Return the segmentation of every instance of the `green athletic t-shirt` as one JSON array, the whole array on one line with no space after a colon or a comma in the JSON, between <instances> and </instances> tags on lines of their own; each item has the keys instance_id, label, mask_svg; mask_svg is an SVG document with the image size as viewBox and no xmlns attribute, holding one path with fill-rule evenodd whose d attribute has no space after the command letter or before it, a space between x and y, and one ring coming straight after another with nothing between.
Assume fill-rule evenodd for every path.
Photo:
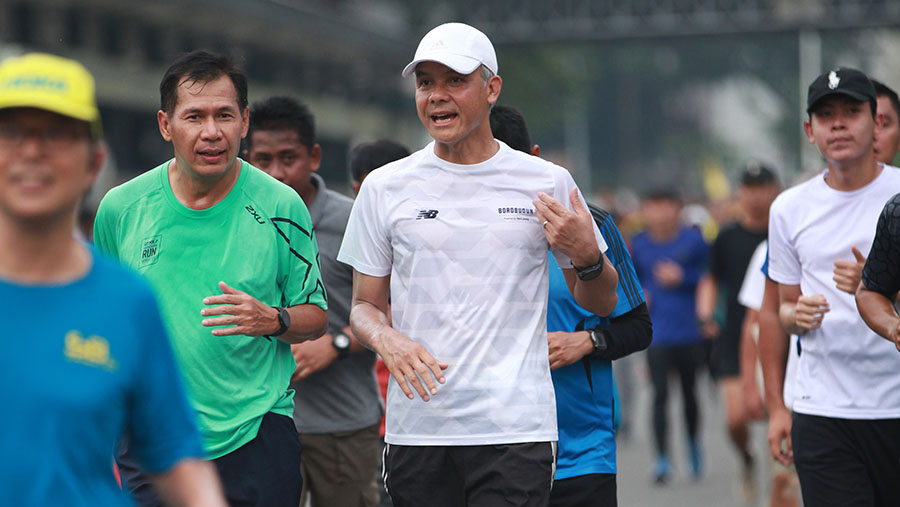
<instances>
[{"instance_id":1,"label":"green athletic t-shirt","mask_svg":"<svg viewBox=\"0 0 900 507\"><path fill-rule=\"evenodd\" d=\"M210 327L201 326L204 297L221 294L219 280L271 306L290 306L311 303L327 309L318 263L318 252L307 208L294 190L240 159L240 173L234 186L224 200L205 210L193 210L180 203L171 190L165 163L109 191L100 204L94 226L95 245L139 271L150 280L158 294L161 308L203 437L206 452L211 460L236 450L256 437L262 417L269 411L291 417L293 391L288 388L295 363L288 344L273 338L244 336L213 337Z\"/></svg>"}]
</instances>

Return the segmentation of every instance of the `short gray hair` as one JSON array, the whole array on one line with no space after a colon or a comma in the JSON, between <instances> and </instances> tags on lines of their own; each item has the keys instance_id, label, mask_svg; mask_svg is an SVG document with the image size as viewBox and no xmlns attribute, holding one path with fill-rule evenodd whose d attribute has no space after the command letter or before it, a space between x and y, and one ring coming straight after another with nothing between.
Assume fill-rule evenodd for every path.
<instances>
[{"instance_id":1,"label":"short gray hair","mask_svg":"<svg viewBox=\"0 0 900 507\"><path fill-rule=\"evenodd\" d=\"M482 64L479 68L483 82L484 82L485 85L489 79L495 75L494 72L485 65Z\"/></svg>"}]
</instances>

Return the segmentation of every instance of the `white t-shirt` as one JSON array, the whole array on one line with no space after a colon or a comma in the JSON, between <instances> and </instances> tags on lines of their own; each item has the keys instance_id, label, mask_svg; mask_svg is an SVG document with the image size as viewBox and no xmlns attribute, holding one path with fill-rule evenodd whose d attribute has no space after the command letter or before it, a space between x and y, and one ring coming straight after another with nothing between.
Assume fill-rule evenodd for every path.
<instances>
[{"instance_id":1,"label":"white t-shirt","mask_svg":"<svg viewBox=\"0 0 900 507\"><path fill-rule=\"evenodd\" d=\"M761 270L767 255L768 242L764 240L758 246L752 256L740 290L738 296L738 300L741 305L756 311L760 310L764 295L766 277ZM789 338L789 347L783 387L783 399L786 407L790 409L793 404L794 388L797 366L797 336L792 334ZM756 330L755 337L759 336Z\"/></svg>"},{"instance_id":2,"label":"white t-shirt","mask_svg":"<svg viewBox=\"0 0 900 507\"><path fill-rule=\"evenodd\" d=\"M900 418L900 357L893 344L880 337L868 328L858 313L853 295L838 290L833 279L834 261L838 259L855 260L850 247L855 246L867 256L874 237L877 221L885 202L900 190L900 169L885 165L878 177L863 188L848 192L834 190L824 182L827 171L782 193L771 206L769 234L769 276L781 285L799 285L803 295L823 294L831 309L824 317L821 328L802 334L799 343L801 350L795 388L794 411L799 413L849 419Z\"/></svg>"},{"instance_id":3,"label":"white t-shirt","mask_svg":"<svg viewBox=\"0 0 900 507\"><path fill-rule=\"evenodd\" d=\"M433 143L406 158L377 169L366 178L351 213L338 259L364 274L379 277L390 275L392 324L395 329L426 347L438 361L448 363L445 382L429 402L407 398L392 378L387 393L386 442L401 445L480 445L557 440L555 398L549 369L546 324L548 289L547 241L532 202L542 190L570 208L569 192L576 186L568 171L544 160L511 149L501 142L499 151L487 161L470 165L452 164L435 156ZM562 267L571 267L571 261L559 252L553 252ZM603 252L607 247L595 224L594 234Z\"/></svg>"}]
</instances>

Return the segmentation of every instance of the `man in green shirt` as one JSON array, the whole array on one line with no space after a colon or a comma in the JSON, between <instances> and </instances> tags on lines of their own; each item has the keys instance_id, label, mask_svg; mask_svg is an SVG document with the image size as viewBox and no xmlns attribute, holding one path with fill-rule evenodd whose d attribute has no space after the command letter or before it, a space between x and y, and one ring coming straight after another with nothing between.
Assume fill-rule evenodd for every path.
<instances>
[{"instance_id":1,"label":"man in green shirt","mask_svg":"<svg viewBox=\"0 0 900 507\"><path fill-rule=\"evenodd\" d=\"M320 278L317 249L309 213L296 192L237 157L240 141L247 133L249 119L246 78L227 58L196 50L173 62L160 84L161 107L157 117L162 137L173 144L175 158L110 191L100 204L93 232L97 246L143 273L155 287L204 440L205 450L217 467L231 505L298 505L300 490L300 449L292 420L293 402L289 382L295 365L289 345L317 338L326 330L327 316L324 288ZM130 467L127 453L120 462L125 480L143 506L159 504L141 472Z\"/></svg>"}]
</instances>

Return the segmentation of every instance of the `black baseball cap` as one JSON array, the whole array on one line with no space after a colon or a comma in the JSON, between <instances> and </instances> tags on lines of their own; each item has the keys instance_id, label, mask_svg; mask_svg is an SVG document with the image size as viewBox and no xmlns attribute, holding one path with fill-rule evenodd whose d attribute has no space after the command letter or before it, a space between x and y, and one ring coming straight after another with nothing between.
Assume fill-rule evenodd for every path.
<instances>
[{"instance_id":1,"label":"black baseball cap","mask_svg":"<svg viewBox=\"0 0 900 507\"><path fill-rule=\"evenodd\" d=\"M830 95L839 94L845 95L862 102L869 102L874 115L877 107L877 98L874 86L868 77L861 71L850 68L838 68L819 75L808 88L807 113L811 113L822 99Z\"/></svg>"},{"instance_id":2,"label":"black baseball cap","mask_svg":"<svg viewBox=\"0 0 900 507\"><path fill-rule=\"evenodd\" d=\"M777 184L778 180L774 171L756 160L747 162L741 172L739 181L742 186L751 186L773 184Z\"/></svg>"}]
</instances>

